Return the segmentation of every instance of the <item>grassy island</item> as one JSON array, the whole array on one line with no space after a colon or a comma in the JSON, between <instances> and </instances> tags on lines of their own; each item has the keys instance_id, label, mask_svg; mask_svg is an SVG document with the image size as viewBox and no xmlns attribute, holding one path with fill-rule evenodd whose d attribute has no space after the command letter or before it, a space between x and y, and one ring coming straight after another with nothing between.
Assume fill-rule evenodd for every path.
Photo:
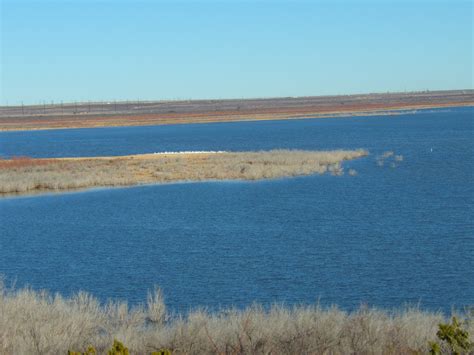
<instances>
[{"instance_id":1,"label":"grassy island","mask_svg":"<svg viewBox=\"0 0 474 355\"><path fill-rule=\"evenodd\" d=\"M341 162L366 156L369 152L361 150L309 151L289 150L273 150L256 152L178 152L106 157L61 158L47 159L16 158L0 161L0 194L19 194L89 188L94 187L121 186L182 181L229 180L252 180L329 173L336 175L344 174Z\"/></svg>"}]
</instances>

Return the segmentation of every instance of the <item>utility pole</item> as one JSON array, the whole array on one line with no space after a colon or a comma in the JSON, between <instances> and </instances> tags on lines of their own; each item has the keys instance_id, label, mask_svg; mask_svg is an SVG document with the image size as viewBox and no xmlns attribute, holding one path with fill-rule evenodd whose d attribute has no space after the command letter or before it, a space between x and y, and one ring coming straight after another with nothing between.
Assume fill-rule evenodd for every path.
<instances>
[{"instance_id":1,"label":"utility pole","mask_svg":"<svg viewBox=\"0 0 474 355\"><path fill-rule=\"evenodd\" d=\"M21 104L22 110L22 115L24 115L24 105L22 100Z\"/></svg>"}]
</instances>

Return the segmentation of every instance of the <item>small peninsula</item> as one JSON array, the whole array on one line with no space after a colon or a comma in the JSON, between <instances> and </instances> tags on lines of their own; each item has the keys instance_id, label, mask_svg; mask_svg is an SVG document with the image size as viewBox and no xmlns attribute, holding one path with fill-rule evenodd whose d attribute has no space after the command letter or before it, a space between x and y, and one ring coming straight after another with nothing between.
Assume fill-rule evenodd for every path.
<instances>
[{"instance_id":1,"label":"small peninsula","mask_svg":"<svg viewBox=\"0 0 474 355\"><path fill-rule=\"evenodd\" d=\"M230 180L255 180L329 173L336 175L343 175L342 161L368 156L367 150L308 151L296 150L277 150L250 152L171 152L122 156L38 159L22 157L0 160L0 195L27 194L82 189L97 187L126 186L145 184L185 181Z\"/></svg>"}]
</instances>

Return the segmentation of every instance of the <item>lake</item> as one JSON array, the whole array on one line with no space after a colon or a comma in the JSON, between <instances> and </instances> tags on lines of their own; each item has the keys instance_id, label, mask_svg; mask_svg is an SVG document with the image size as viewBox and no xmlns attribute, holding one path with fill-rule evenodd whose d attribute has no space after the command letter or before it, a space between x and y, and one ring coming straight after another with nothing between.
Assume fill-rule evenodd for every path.
<instances>
[{"instance_id":1,"label":"lake","mask_svg":"<svg viewBox=\"0 0 474 355\"><path fill-rule=\"evenodd\" d=\"M80 192L0 199L0 273L5 276L7 285L15 282L17 288L26 285L68 295L79 290L89 291L101 299L124 299L133 304L144 301L147 291L158 285L163 289L168 307L178 312L203 305L212 308L234 305L240 307L256 302L268 305L274 302L306 304L318 301L324 305L336 304L350 311L363 303L379 307L398 308L406 304L420 304L423 309L448 311L474 303L474 130L474 108L454 108L407 113L402 115L159 126L13 132L0 132L0 157L21 156L44 157L118 155L187 150L220 150L235 151L286 148L320 150L366 148L371 153L368 157L344 163L344 168L358 171L357 176L313 176L252 182L218 182L188 183L92 190ZM403 156L402 162L390 157L379 163L377 157L387 151Z\"/></svg>"}]
</instances>

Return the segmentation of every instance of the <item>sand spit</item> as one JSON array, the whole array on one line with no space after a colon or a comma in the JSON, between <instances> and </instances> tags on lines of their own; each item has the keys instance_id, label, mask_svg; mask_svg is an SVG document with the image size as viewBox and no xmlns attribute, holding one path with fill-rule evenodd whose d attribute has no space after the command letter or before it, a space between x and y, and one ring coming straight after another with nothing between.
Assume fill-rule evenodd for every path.
<instances>
[{"instance_id":1,"label":"sand spit","mask_svg":"<svg viewBox=\"0 0 474 355\"><path fill-rule=\"evenodd\" d=\"M155 183L165 183L183 181L229 180L253 180L329 173L342 176L343 172L342 161L359 158L368 155L367 150L359 150L311 151L291 150L277 150L254 152L170 152L110 157L88 157L43 159L17 158L6 160L0 160L0 194L28 194L110 186L125 186Z\"/></svg>"},{"instance_id":2,"label":"sand spit","mask_svg":"<svg viewBox=\"0 0 474 355\"><path fill-rule=\"evenodd\" d=\"M226 151L178 151L174 152L156 152L152 154L159 155L173 155L200 154L215 154L226 153Z\"/></svg>"}]
</instances>

